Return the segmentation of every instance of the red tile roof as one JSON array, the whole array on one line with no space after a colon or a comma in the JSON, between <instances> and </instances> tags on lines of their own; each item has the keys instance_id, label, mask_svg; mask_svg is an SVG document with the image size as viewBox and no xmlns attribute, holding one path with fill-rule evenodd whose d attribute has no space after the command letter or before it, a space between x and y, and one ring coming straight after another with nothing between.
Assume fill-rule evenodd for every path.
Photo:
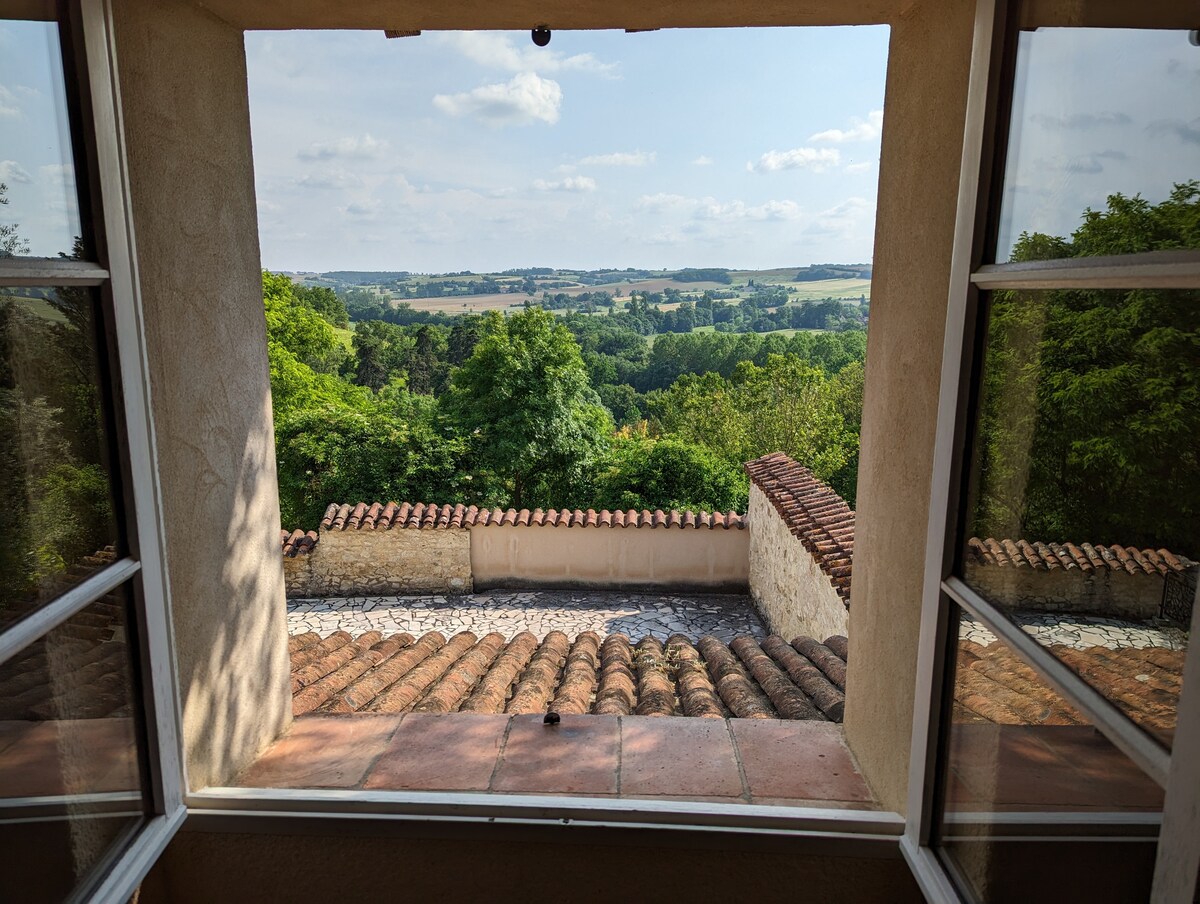
<instances>
[{"instance_id":1,"label":"red tile roof","mask_svg":"<svg viewBox=\"0 0 1200 904\"><path fill-rule=\"evenodd\" d=\"M304 532L298 529L290 532L282 529L281 534L282 547L284 556L291 558L297 555L310 552L320 540L317 533L313 531Z\"/></svg>"},{"instance_id":2,"label":"red tile roof","mask_svg":"<svg viewBox=\"0 0 1200 904\"><path fill-rule=\"evenodd\" d=\"M311 632L289 637L292 671L294 713L411 712L534 713L687 716L715 718L772 718L841 721L845 696L845 637L830 637L823 645L811 638L796 638L790 645L774 634L760 643L747 635L726 644L708 635L693 641L678 633L664 643L648 636L633 644L623 633L601 639L593 632L580 633L573 641L561 631L551 631L540 641L527 631L506 642L497 632L480 638L468 631L449 637L431 631L418 638L403 632L385 637L375 630L355 637L341 631L323 639Z\"/></svg>"},{"instance_id":3,"label":"red tile roof","mask_svg":"<svg viewBox=\"0 0 1200 904\"><path fill-rule=\"evenodd\" d=\"M1091 723L1053 690L1028 665L1000 641L984 646L964 639L959 642L955 688L954 721L1023 725L1037 724L1066 725ZM1047 649L1112 701L1133 721L1168 742L1175 729L1185 652L1156 647L1110 649L1098 646L1083 650L1051 644Z\"/></svg>"},{"instance_id":4,"label":"red tile roof","mask_svg":"<svg viewBox=\"0 0 1200 904\"><path fill-rule=\"evenodd\" d=\"M745 521L739 513L647 510L640 511L550 510L481 509L475 506L375 502L354 504L330 504L321 522L322 530L465 528L480 526L640 527L745 529Z\"/></svg>"},{"instance_id":5,"label":"red tile roof","mask_svg":"<svg viewBox=\"0 0 1200 904\"><path fill-rule=\"evenodd\" d=\"M849 605L854 537L855 513L834 490L814 476L812 472L781 452L775 452L746 463L744 467L751 480L766 496L790 530L801 542L830 580L838 594Z\"/></svg>"},{"instance_id":6,"label":"red tile roof","mask_svg":"<svg viewBox=\"0 0 1200 904\"><path fill-rule=\"evenodd\" d=\"M1181 573L1197 564L1163 549L1149 549L1139 550L1133 547L1062 543L1047 543L972 537L968 542L969 561L989 565L1028 567L1042 571L1078 569L1085 573L1107 570L1132 574L1165 575L1171 572Z\"/></svg>"}]
</instances>

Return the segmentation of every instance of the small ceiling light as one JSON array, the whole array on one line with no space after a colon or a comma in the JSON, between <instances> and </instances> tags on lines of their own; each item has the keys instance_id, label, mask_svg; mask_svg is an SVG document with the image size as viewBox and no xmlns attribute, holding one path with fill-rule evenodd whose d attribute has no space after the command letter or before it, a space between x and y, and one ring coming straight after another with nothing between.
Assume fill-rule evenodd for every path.
<instances>
[{"instance_id":1,"label":"small ceiling light","mask_svg":"<svg viewBox=\"0 0 1200 904\"><path fill-rule=\"evenodd\" d=\"M548 26L544 25L540 25L531 30L531 37L534 44L539 47L544 47L548 45L551 39L551 32Z\"/></svg>"}]
</instances>

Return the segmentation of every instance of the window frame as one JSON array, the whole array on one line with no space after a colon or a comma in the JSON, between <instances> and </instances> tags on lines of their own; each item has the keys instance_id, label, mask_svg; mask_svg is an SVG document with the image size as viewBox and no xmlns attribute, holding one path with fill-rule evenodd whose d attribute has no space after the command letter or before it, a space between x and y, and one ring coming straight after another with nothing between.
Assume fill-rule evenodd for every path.
<instances>
[{"instance_id":1,"label":"window frame","mask_svg":"<svg viewBox=\"0 0 1200 904\"><path fill-rule=\"evenodd\" d=\"M127 901L186 817L179 709L171 630L160 491L136 261L136 246L125 158L110 0L78 0L57 4L69 106L76 107L71 137L78 176L81 224L96 259L86 261L39 258L0 259L0 286L89 286L98 290L112 404L108 413L109 445L118 452L113 462L114 484L120 488L118 519L129 547L123 556L0 634L0 658L6 659L111 590L127 583L131 589L136 647L130 650L138 680L135 700L144 737L146 816L130 837L115 846L75 891L72 897L101 901Z\"/></svg>"},{"instance_id":2,"label":"window frame","mask_svg":"<svg viewBox=\"0 0 1200 904\"><path fill-rule=\"evenodd\" d=\"M1083 288L1200 288L1200 251L1171 251L1029 263L990 264L991 225L998 215L1019 21L1016 0L977 0L957 215L948 301L930 501L906 822L901 848L920 886L931 901L966 901L932 844L939 816L938 777L948 730L949 688L957 630L950 617L956 606L978 618L1044 680L1088 718L1094 727L1165 789L1164 813L1126 821L1144 830L1160 825L1152 896L1156 902L1192 902L1200 863L1200 711L1200 652L1190 644L1186 659L1174 755L954 574L961 554L962 510L979 370L981 294L997 290ZM1060 822L1065 835L1078 820L1067 817ZM1200 606L1194 607L1191 629L1200 627ZM1130 26L1138 25L1136 11L1129 13ZM1044 823L1038 823L1039 834L1049 834ZM1021 819L1008 820L1018 832Z\"/></svg>"}]
</instances>

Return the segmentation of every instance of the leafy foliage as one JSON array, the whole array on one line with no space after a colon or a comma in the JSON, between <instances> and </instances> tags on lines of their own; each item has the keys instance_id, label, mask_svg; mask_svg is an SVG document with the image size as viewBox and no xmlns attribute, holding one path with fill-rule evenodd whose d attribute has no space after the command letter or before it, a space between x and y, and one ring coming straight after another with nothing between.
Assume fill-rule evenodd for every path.
<instances>
[{"instance_id":1,"label":"leafy foliage","mask_svg":"<svg viewBox=\"0 0 1200 904\"><path fill-rule=\"evenodd\" d=\"M977 462L976 530L984 534L1078 542L1086 540L1168 548L1187 554L1196 553L1196 520L1200 512L1197 447L1200 430L1200 291L1144 290L1066 290L996 293L992 300ZM1106 211L1088 210L1070 240L1037 234L1022 235L1013 253L1017 261L1200 247L1200 182L1179 184L1165 202L1152 206L1139 197L1110 196Z\"/></svg>"}]
</instances>

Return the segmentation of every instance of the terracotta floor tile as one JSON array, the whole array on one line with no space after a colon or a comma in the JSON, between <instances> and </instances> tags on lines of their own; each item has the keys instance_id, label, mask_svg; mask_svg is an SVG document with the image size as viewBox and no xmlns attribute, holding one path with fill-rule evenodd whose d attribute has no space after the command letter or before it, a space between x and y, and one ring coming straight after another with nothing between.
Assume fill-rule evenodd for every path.
<instances>
[{"instance_id":1,"label":"terracotta floor tile","mask_svg":"<svg viewBox=\"0 0 1200 904\"><path fill-rule=\"evenodd\" d=\"M412 713L405 718L366 780L364 787L373 789L487 791L496 764L510 717L502 714L446 714Z\"/></svg>"},{"instance_id":2,"label":"terracotta floor tile","mask_svg":"<svg viewBox=\"0 0 1200 904\"><path fill-rule=\"evenodd\" d=\"M703 795L714 797L742 798L743 787L726 720L709 719L670 719L632 716L621 718L621 796L669 795L674 796Z\"/></svg>"},{"instance_id":3,"label":"terracotta floor tile","mask_svg":"<svg viewBox=\"0 0 1200 904\"><path fill-rule=\"evenodd\" d=\"M620 727L616 716L563 715L559 725L544 726L542 714L514 716L499 768L492 785L493 790L532 793L588 793L611 794L618 791L617 774L620 741Z\"/></svg>"},{"instance_id":4,"label":"terracotta floor tile","mask_svg":"<svg viewBox=\"0 0 1200 904\"><path fill-rule=\"evenodd\" d=\"M238 778L237 784L244 787L291 788L345 788L358 786L373 762L382 753L404 716L400 715L345 715L307 716L296 719L290 732L270 748Z\"/></svg>"},{"instance_id":5,"label":"terracotta floor tile","mask_svg":"<svg viewBox=\"0 0 1200 904\"><path fill-rule=\"evenodd\" d=\"M137 791L139 783L134 724L127 718L102 719L53 721L34 723L0 753L0 797L29 796Z\"/></svg>"},{"instance_id":6,"label":"terracotta floor tile","mask_svg":"<svg viewBox=\"0 0 1200 904\"><path fill-rule=\"evenodd\" d=\"M872 802L861 801L806 799L763 797L751 797L751 803L757 805L783 807L790 807L849 810L879 810L878 804Z\"/></svg>"},{"instance_id":7,"label":"terracotta floor tile","mask_svg":"<svg viewBox=\"0 0 1200 904\"><path fill-rule=\"evenodd\" d=\"M855 801L872 801L870 791L855 768L842 738L841 726L825 722L735 719L730 724L751 795L755 797Z\"/></svg>"}]
</instances>

